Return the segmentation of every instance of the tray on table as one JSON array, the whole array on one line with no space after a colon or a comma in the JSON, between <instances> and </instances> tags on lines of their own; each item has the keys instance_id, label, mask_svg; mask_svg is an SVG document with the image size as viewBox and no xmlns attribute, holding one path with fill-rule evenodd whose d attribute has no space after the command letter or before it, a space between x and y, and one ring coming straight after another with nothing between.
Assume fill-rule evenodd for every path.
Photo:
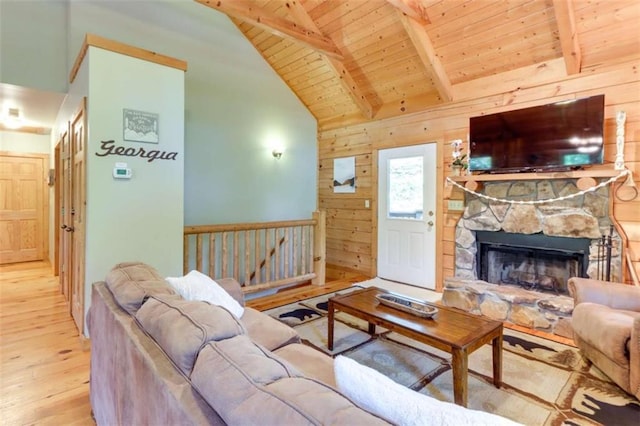
<instances>
[{"instance_id":1,"label":"tray on table","mask_svg":"<svg viewBox=\"0 0 640 426\"><path fill-rule=\"evenodd\" d=\"M383 293L375 296L381 304L412 314L425 318L432 318L438 311L438 309L422 301L405 296L391 293Z\"/></svg>"}]
</instances>

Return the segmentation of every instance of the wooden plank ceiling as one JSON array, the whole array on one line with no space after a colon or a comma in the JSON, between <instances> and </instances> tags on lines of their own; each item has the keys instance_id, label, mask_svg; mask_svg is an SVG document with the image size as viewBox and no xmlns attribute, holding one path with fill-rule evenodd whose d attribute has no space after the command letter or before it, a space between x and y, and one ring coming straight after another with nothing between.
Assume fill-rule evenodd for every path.
<instances>
[{"instance_id":1,"label":"wooden plank ceiling","mask_svg":"<svg viewBox=\"0 0 640 426\"><path fill-rule=\"evenodd\" d=\"M459 84L554 60L563 60L567 75L587 72L590 68L640 57L640 0L265 0L195 0L200 3L226 13L317 119L320 127L330 127L401 115L457 100L454 95Z\"/></svg>"}]
</instances>

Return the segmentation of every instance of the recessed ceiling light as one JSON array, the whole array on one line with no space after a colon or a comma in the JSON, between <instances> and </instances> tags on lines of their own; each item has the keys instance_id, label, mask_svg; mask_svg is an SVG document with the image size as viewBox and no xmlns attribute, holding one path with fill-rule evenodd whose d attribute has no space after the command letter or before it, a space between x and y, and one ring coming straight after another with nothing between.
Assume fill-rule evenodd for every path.
<instances>
[{"instance_id":1,"label":"recessed ceiling light","mask_svg":"<svg viewBox=\"0 0 640 426\"><path fill-rule=\"evenodd\" d=\"M7 111L3 120L4 125L8 128L15 129L22 127L23 123L23 119L19 109L14 107L8 107Z\"/></svg>"}]
</instances>

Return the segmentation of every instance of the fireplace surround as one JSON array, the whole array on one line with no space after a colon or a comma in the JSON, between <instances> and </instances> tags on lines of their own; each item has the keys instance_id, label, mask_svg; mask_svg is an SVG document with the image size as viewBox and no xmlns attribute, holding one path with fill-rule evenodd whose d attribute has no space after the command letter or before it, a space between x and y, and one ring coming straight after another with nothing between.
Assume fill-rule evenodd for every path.
<instances>
[{"instance_id":1,"label":"fireplace surround","mask_svg":"<svg viewBox=\"0 0 640 426\"><path fill-rule=\"evenodd\" d=\"M508 202L490 200L470 194L466 194L465 209L456 226L455 241L455 277L445 279L442 303L468 311L571 338L570 318L574 303L566 290L568 276L578 276L596 278L603 261L602 250L597 250L602 238L612 230L611 281L619 281L621 273L621 239L612 224L609 214L609 186L604 186L596 190L558 201L530 204L526 202L554 199L580 193L575 178L485 182L479 193ZM505 265L499 266L499 272L491 274L483 270L483 261L495 261L496 256ZM543 267L536 267L531 259L547 261ZM484 259L488 255L495 259Z\"/></svg>"},{"instance_id":2,"label":"fireplace surround","mask_svg":"<svg viewBox=\"0 0 640 426\"><path fill-rule=\"evenodd\" d=\"M487 238L502 238L497 235L517 235L532 240L534 247L563 250L568 248L557 245L559 239L546 237L558 237L564 240L563 245L572 246L571 240L580 240L578 251L585 251L584 242L589 241L587 270L581 270L581 276L595 278L603 260L598 248L602 236L609 234L612 224L609 214L609 188L605 187L567 200L535 205L529 204L518 204L519 201L546 200L579 192L574 179L501 182L485 184L482 192L493 197L513 201L514 204L496 202L471 195L467 195L465 211L456 226L455 243L456 254L455 269L456 277L476 280L481 278L478 273L478 245L476 235L483 235ZM612 245L611 281L620 281L621 267L620 236L613 227ZM487 236L495 233L496 237Z\"/></svg>"}]
</instances>

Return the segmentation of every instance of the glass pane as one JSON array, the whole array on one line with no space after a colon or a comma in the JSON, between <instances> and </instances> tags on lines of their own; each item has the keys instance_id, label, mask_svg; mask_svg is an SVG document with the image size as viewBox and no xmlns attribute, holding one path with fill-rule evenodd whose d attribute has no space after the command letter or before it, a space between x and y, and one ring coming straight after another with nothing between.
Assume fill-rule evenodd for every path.
<instances>
[{"instance_id":1,"label":"glass pane","mask_svg":"<svg viewBox=\"0 0 640 426\"><path fill-rule=\"evenodd\" d=\"M413 157L394 159L389 160L389 180L388 209L387 216L391 218L423 219L423 187L424 183L423 170L423 156L418 157Z\"/></svg>"}]
</instances>

